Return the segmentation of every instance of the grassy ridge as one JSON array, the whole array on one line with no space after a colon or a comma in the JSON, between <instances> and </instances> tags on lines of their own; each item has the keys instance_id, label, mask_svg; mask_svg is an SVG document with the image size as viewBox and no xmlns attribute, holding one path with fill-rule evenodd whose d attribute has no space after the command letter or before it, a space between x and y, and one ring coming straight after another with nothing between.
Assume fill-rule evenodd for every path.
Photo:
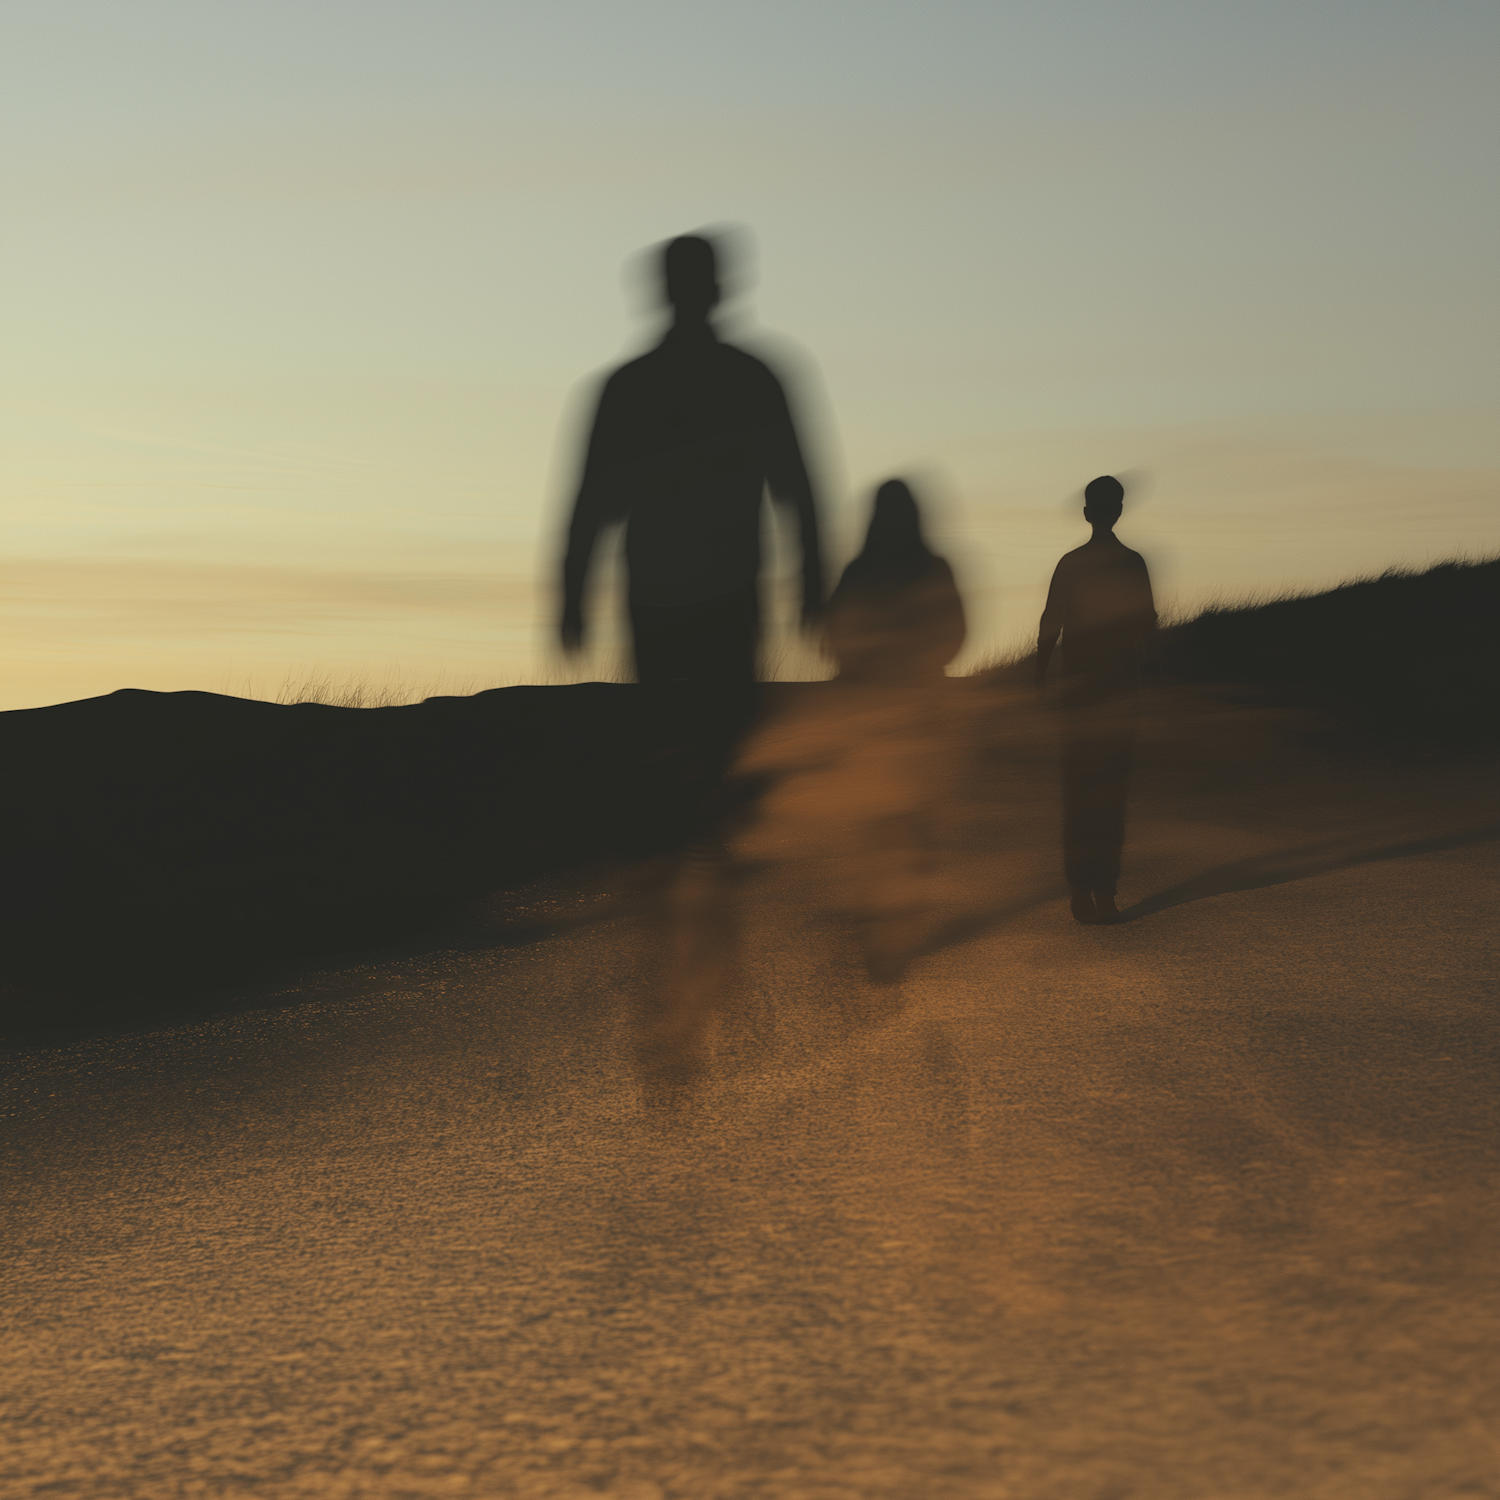
<instances>
[{"instance_id":1,"label":"grassy ridge","mask_svg":"<svg viewBox=\"0 0 1500 1500\"><path fill-rule=\"evenodd\" d=\"M1177 686L1236 690L1256 699L1329 714L1383 738L1416 737L1459 745L1495 742L1500 734L1500 558L1446 561L1424 570L1394 569L1327 590L1212 607L1189 619L1164 625L1159 638L1164 681ZM1029 681L1036 661L1033 653L980 674L998 682Z\"/></svg>"},{"instance_id":2,"label":"grassy ridge","mask_svg":"<svg viewBox=\"0 0 1500 1500\"><path fill-rule=\"evenodd\" d=\"M1270 691L1301 705L1334 711L1382 734L1408 734L1467 741L1493 739L1500 731L1500 694L1497 690L1497 665L1500 661L1500 559L1447 561L1423 571L1392 569L1377 577L1352 581L1329 591L1207 611L1162 632L1163 672L1170 679L1187 684L1234 685Z\"/></svg>"}]
</instances>

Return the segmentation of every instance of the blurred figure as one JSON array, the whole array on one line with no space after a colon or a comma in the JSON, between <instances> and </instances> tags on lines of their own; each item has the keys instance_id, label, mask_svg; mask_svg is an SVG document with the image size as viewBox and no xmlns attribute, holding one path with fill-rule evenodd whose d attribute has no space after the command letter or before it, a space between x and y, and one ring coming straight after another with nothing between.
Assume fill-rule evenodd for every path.
<instances>
[{"instance_id":1,"label":"blurred figure","mask_svg":"<svg viewBox=\"0 0 1500 1500\"><path fill-rule=\"evenodd\" d=\"M863 919L866 963L872 978L894 981L928 938L935 901L933 871L937 849L937 811L945 800L952 763L951 706L944 669L963 646L966 630L963 607L949 564L925 545L918 504L906 483L893 478L878 488L863 550L847 567L828 604L823 641L839 665L838 698L829 700L835 734L847 741L842 756L843 795L858 812L842 833L847 884Z\"/></svg>"},{"instance_id":2,"label":"blurred figure","mask_svg":"<svg viewBox=\"0 0 1500 1500\"><path fill-rule=\"evenodd\" d=\"M823 589L815 500L785 394L766 364L717 338L711 317L720 297L715 247L702 237L685 236L666 245L662 263L664 299L673 309L673 325L656 348L614 371L601 393L570 524L563 573L562 645L571 652L583 642L585 585L592 551L603 526L624 521L629 607L637 678L643 683L747 685L755 681L758 634L761 507L767 491L796 515L802 554L804 624L817 620Z\"/></svg>"},{"instance_id":3,"label":"blurred figure","mask_svg":"<svg viewBox=\"0 0 1500 1500\"><path fill-rule=\"evenodd\" d=\"M1146 561L1115 538L1114 527L1122 514L1124 489L1116 478L1101 475L1086 487L1083 515L1094 531L1088 543L1063 556L1055 569L1039 628L1036 681L1043 686L1049 662L1061 636L1063 685L1064 861L1073 917L1084 924L1117 921L1116 896L1123 844L1125 800L1134 751L1139 692L1144 678L1156 671L1156 616Z\"/></svg>"},{"instance_id":4,"label":"blurred figure","mask_svg":"<svg viewBox=\"0 0 1500 1500\"><path fill-rule=\"evenodd\" d=\"M864 685L920 685L942 680L945 668L961 648L967 631L963 609L950 566L928 548L922 535L918 505L907 484L895 478L880 485L862 552L847 566L827 606L825 646L838 663L840 682Z\"/></svg>"},{"instance_id":5,"label":"blurred figure","mask_svg":"<svg viewBox=\"0 0 1500 1500\"><path fill-rule=\"evenodd\" d=\"M687 816L659 896L657 964L639 996L636 1052L645 1100L654 1106L680 1099L701 1074L733 975L735 918L726 836L745 795L727 782L727 768L753 714L760 617L758 588L763 500L768 493L795 516L802 556L802 620L808 626L821 616L823 586L815 499L783 387L763 361L718 339L711 317L721 298L715 247L702 237L671 240L662 254L663 296L673 313L672 325L656 348L617 369L605 382L592 427L563 562L562 645L571 652L583 643L585 588L590 560L601 528L624 522L634 666L671 745L657 769L681 786Z\"/></svg>"}]
</instances>

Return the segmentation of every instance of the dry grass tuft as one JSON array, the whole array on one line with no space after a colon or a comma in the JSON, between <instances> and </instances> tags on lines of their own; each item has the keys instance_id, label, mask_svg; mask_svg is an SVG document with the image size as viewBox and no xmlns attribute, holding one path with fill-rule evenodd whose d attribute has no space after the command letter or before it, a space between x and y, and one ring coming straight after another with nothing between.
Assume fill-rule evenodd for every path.
<instances>
[{"instance_id":1,"label":"dry grass tuft","mask_svg":"<svg viewBox=\"0 0 1500 1500\"><path fill-rule=\"evenodd\" d=\"M489 688L508 684L472 678L449 680L443 672L424 682L411 681L399 675L379 681L353 676L340 678L327 671L310 670L286 679L271 701L282 704L314 704L351 708L377 708L409 705L439 696L469 696Z\"/></svg>"}]
</instances>

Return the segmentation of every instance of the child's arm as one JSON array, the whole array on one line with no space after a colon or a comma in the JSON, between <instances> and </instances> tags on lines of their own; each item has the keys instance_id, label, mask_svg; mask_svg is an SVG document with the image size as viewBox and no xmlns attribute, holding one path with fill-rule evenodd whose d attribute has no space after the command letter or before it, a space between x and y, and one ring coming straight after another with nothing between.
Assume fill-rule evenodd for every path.
<instances>
[{"instance_id":1,"label":"child's arm","mask_svg":"<svg viewBox=\"0 0 1500 1500\"><path fill-rule=\"evenodd\" d=\"M1047 668L1061 633L1063 624L1063 565L1060 561L1053 575L1039 628L1035 675L1036 686L1040 689L1044 684Z\"/></svg>"}]
</instances>

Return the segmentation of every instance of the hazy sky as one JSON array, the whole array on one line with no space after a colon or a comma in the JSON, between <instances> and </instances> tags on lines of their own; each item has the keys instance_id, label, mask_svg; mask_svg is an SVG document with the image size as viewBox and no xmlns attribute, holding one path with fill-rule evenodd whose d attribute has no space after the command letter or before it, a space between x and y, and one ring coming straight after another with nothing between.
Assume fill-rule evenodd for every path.
<instances>
[{"instance_id":1,"label":"hazy sky","mask_svg":"<svg viewBox=\"0 0 1500 1500\"><path fill-rule=\"evenodd\" d=\"M837 568L852 551L873 484L893 473L912 477L969 598L978 656L1031 630L1055 555L1083 539L1078 491L1095 473L1117 472L1132 488L1121 536L1146 553L1167 602L1329 583L1363 571L1500 547L1495 158L1500 9L1490 0L1029 3L635 3L7 0L0 43L6 225L3 274L6 677L1 707L29 706L133 686L269 693L304 670L484 686L550 672L551 572L581 416L601 371L649 341L655 328L634 268L647 246L702 226L745 226L755 280L727 323L786 367L821 466Z\"/></svg>"}]
</instances>

